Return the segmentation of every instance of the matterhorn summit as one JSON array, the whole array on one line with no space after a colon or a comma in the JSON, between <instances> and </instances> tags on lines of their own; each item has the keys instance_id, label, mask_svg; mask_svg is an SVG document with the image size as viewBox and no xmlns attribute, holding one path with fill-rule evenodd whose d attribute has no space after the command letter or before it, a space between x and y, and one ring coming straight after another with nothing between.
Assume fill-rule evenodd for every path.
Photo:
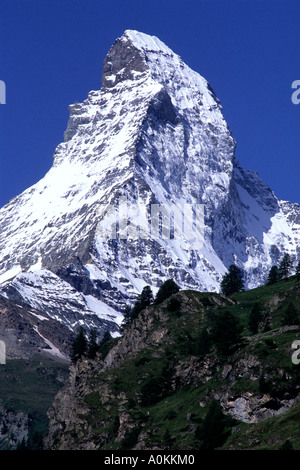
<instances>
[{"instance_id":1,"label":"matterhorn summit","mask_svg":"<svg viewBox=\"0 0 300 470\"><path fill-rule=\"evenodd\" d=\"M184 63L182 59L157 38L128 29L112 46L104 60L100 90L90 92L85 102L72 104L69 108L70 115L63 142L56 147L52 168L41 180L8 203L0 212L0 292L6 299L27 306L45 314L73 331L81 324L117 333L124 309L132 304L145 285L150 285L155 292L164 280L172 277L180 287L218 292L221 279L230 264L235 263L245 271L246 286L251 288L263 283L271 266L277 263L285 251L297 259L300 234L300 207L296 204L279 201L268 186L260 180L256 172L243 169L235 157L235 141L224 118L221 105L207 81ZM158 224L154 227L152 222L153 208L157 210ZM135 236L128 236L130 227ZM186 229L182 229L182 219Z\"/></svg>"}]
</instances>

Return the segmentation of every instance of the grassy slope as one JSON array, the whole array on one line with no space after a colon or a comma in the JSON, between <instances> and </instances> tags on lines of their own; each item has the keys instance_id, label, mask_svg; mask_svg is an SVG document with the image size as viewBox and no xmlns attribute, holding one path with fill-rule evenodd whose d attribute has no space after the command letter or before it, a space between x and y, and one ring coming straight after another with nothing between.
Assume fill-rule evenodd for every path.
<instances>
[{"instance_id":1,"label":"grassy slope","mask_svg":"<svg viewBox=\"0 0 300 470\"><path fill-rule=\"evenodd\" d=\"M233 299L238 303L219 307L210 305L209 299L211 294L188 291L183 292L187 299L179 312L169 313L168 327L170 332L168 340L163 344L158 345L156 349L143 349L134 359L127 361L117 368L99 377L101 381L106 380L116 395L125 394L123 408L131 417L135 428L125 441L116 442L112 439L104 448L115 449L135 446L138 431L147 430L146 444L150 447L167 448L184 450L189 449L196 449L198 444L195 438L195 429L205 416L209 399L227 384L221 376L221 370L215 371L211 379L204 384L188 385L179 389L176 393L162 394L160 388L172 366L180 363L182 367L192 358L188 348L195 343L205 323L209 324L210 314L215 314L225 309L235 312L244 324L244 335L247 337L244 354L255 353L263 364L266 372L280 368L285 373L274 380L272 386L275 391L286 386L285 372L291 377L290 382L297 384L300 379L300 367L291 363L291 344L296 339L300 339L299 329L280 333L280 316L282 311L292 300L300 312L300 302L293 291L295 284L295 277L272 286L262 287L234 295ZM241 423L236 427L235 432L223 446L224 449L279 449L286 440L290 441L295 449L300 449L300 431L299 422L300 404L284 413L256 424ZM86 417L94 427L95 436L104 430L97 427L100 420L106 417L108 421L107 430L112 436L116 430L115 421L110 419L113 415L116 421L119 410L119 402L111 398L109 412L102 406L100 396L93 392L86 397L86 402L91 409L91 414ZM272 316L269 329L256 335L250 335L247 325L249 314L255 302L259 302L267 315ZM140 401L144 384L151 379L156 380L157 396L153 403L144 403ZM241 379L231 388L232 392L247 391L258 392L259 382ZM269 300L275 296L282 296L282 302L275 307L269 307ZM156 307L152 307L154 316ZM213 350L209 355L215 355Z\"/></svg>"},{"instance_id":2,"label":"grassy slope","mask_svg":"<svg viewBox=\"0 0 300 470\"><path fill-rule=\"evenodd\" d=\"M258 288L237 294L232 297L237 303L219 307L211 303L211 294L188 291L183 292L185 300L179 311L169 312L166 304L163 308L168 312L168 329L170 333L167 341L153 349L145 348L133 359L127 361L117 368L94 379L106 381L117 396L127 395L121 408L128 413L134 424L133 431L122 442L117 442L113 439L118 427L117 418L120 412L120 401L112 397L109 410L101 405L101 398L96 390L85 396L85 401L92 412L85 417L93 427L94 435L103 432L104 428L99 426L100 421L106 420L106 430L113 438L104 446L108 449L131 448L135 445L138 431L147 430L146 443L151 448L196 449L198 444L194 431L207 413L207 404L217 391L226 385L226 381L221 376L221 370L216 370L210 380L203 384L188 384L174 393L167 392L168 384L166 378L172 371L172 366L184 367L191 359L192 355L191 351L197 342L200 332L205 324L209 325L211 316L225 309L235 313L243 323L247 352L254 352L263 363L266 371L279 367L288 372L293 382L300 381L299 373L300 367L292 364L290 345L294 339L300 339L299 329L278 334L280 323L280 315L291 300L300 312L300 300L294 295L295 277L275 285ZM6 365L0 366L0 399L6 408L29 413L33 419L31 433L46 434L48 424L46 413L57 391L63 385L57 381L57 373L62 369L67 374L67 368L49 361L39 359L30 361L8 361ZM254 425L240 424L236 427L235 432L222 447L226 449L279 449L286 440L290 441L295 449L300 449L300 431L299 426L300 404L284 413ZM250 335L247 325L249 314L255 302L259 302L271 319L270 329L254 336ZM162 397L158 386L158 396L154 403L141 403L140 399L144 384L152 378L162 385ZM249 381L242 379L234 385L233 391L258 391L258 381ZM278 377L276 387L284 386L282 377ZM283 299L276 305L269 300L276 299ZM154 316L156 307L152 306L152 313ZM212 294L217 299L221 297L216 294ZM208 356L214 357L214 350Z\"/></svg>"}]
</instances>

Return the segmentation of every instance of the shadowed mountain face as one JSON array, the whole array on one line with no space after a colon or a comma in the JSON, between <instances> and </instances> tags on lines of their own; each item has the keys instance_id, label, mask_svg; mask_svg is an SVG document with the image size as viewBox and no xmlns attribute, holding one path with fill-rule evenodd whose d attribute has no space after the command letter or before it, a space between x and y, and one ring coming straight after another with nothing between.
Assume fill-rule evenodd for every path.
<instances>
[{"instance_id":1,"label":"shadowed mountain face","mask_svg":"<svg viewBox=\"0 0 300 470\"><path fill-rule=\"evenodd\" d=\"M84 103L75 103L69 107L70 116L63 142L55 149L53 166L43 179L9 202L0 212L0 279L2 296L24 302L74 330L82 323L89 327L117 332L125 306L132 303L145 285L149 283L155 291L165 279L172 278L183 288L217 292L222 276L233 261L245 270L246 286L253 287L263 282L270 267L277 263L285 250L296 258L300 231L300 209L298 205L277 200L270 188L252 171L244 170L235 159L235 142L223 117L221 105L206 80L191 69L159 39L129 29L113 44L104 61L100 91L91 91ZM155 231L150 223L151 210L158 205L160 210L161 230ZM195 209L200 206L204 209L204 218L193 239ZM135 238L125 233L128 223L137 230ZM120 211L120 200L126 201L128 213Z\"/></svg>"}]
</instances>

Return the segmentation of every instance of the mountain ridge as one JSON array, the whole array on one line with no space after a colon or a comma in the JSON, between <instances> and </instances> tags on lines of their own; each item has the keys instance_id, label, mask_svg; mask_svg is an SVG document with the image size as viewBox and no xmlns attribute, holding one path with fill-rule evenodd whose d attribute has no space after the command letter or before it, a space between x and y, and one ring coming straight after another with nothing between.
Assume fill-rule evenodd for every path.
<instances>
[{"instance_id":1,"label":"mountain ridge","mask_svg":"<svg viewBox=\"0 0 300 470\"><path fill-rule=\"evenodd\" d=\"M74 331L82 321L88 329L95 326L100 333L107 329L117 334L124 310L133 303L145 284L150 284L155 291L166 278L173 277L181 287L218 292L221 277L232 262L244 269L247 288L262 284L271 265L277 263L284 252L288 251L295 260L299 259L300 205L278 201L269 187L252 171L243 169L235 157L235 141L222 113L222 106L207 81L191 69L172 51L157 38L132 30L126 30L110 49L104 62L100 90L90 92L84 103L75 103L69 107L70 115L63 142L55 149L52 169L40 181L9 202L0 212L0 293L7 298L17 297L62 322ZM205 209L203 238L200 249L191 250L188 239L172 240L161 236L135 240L109 239L98 236L102 224L114 225L114 220L105 218L105 207L116 205L120 197L126 197L130 207L137 202L145 208L157 203L168 211L174 206L203 204ZM40 294L41 285L46 293L43 300Z\"/></svg>"}]
</instances>

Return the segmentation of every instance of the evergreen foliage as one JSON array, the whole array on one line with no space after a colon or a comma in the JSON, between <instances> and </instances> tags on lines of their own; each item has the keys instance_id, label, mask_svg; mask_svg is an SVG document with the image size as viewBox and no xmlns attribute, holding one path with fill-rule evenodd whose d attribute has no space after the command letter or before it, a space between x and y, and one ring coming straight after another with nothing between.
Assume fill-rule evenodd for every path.
<instances>
[{"instance_id":1,"label":"evergreen foliage","mask_svg":"<svg viewBox=\"0 0 300 470\"><path fill-rule=\"evenodd\" d=\"M131 320L137 317L141 311L151 304L153 301L153 294L150 286L146 285L143 289L136 302L131 312Z\"/></svg>"},{"instance_id":2,"label":"evergreen foliage","mask_svg":"<svg viewBox=\"0 0 300 470\"><path fill-rule=\"evenodd\" d=\"M72 347L70 356L73 363L75 363L84 355L91 359L95 358L98 352L104 357L106 356L111 347L111 343L112 337L109 331L106 331L103 336L103 337L99 343L97 341L97 331L95 328L91 329L88 340L87 340L83 327L80 327L77 336L74 341Z\"/></svg>"},{"instance_id":3,"label":"evergreen foliage","mask_svg":"<svg viewBox=\"0 0 300 470\"><path fill-rule=\"evenodd\" d=\"M279 279L282 280L288 278L291 274L293 266L293 263L291 257L287 252L283 257L281 261L278 269Z\"/></svg>"},{"instance_id":4,"label":"evergreen foliage","mask_svg":"<svg viewBox=\"0 0 300 470\"><path fill-rule=\"evenodd\" d=\"M160 304L172 295L178 292L179 291L179 287L175 282L173 279L168 279L170 280L165 281L160 287L155 298L154 304Z\"/></svg>"},{"instance_id":5,"label":"evergreen foliage","mask_svg":"<svg viewBox=\"0 0 300 470\"><path fill-rule=\"evenodd\" d=\"M270 270L266 281L266 285L271 285L279 281L280 279L279 273L278 271L278 267L275 265L273 265Z\"/></svg>"},{"instance_id":6,"label":"evergreen foliage","mask_svg":"<svg viewBox=\"0 0 300 470\"><path fill-rule=\"evenodd\" d=\"M221 291L224 295L229 296L237 292L240 292L244 290L243 272L240 268L233 264L229 266L228 272L224 275L222 280L221 283Z\"/></svg>"},{"instance_id":7,"label":"evergreen foliage","mask_svg":"<svg viewBox=\"0 0 300 470\"><path fill-rule=\"evenodd\" d=\"M78 333L72 345L71 354L70 356L73 363L77 362L87 351L87 341L83 327L81 326L79 329Z\"/></svg>"},{"instance_id":8,"label":"evergreen foliage","mask_svg":"<svg viewBox=\"0 0 300 470\"><path fill-rule=\"evenodd\" d=\"M239 320L235 315L228 311L218 313L214 319L212 328L211 333L211 337L213 342L216 347L217 351L220 356L228 356L234 352L237 348L241 342L243 328Z\"/></svg>"},{"instance_id":9,"label":"evergreen foliage","mask_svg":"<svg viewBox=\"0 0 300 470\"><path fill-rule=\"evenodd\" d=\"M103 336L102 340L100 342L98 348L98 352L102 355L103 359L107 354L111 348L111 343L112 337L109 331L106 331Z\"/></svg>"},{"instance_id":10,"label":"evergreen foliage","mask_svg":"<svg viewBox=\"0 0 300 470\"><path fill-rule=\"evenodd\" d=\"M96 328L92 328L90 332L89 338L88 349L88 357L92 359L95 358L97 352L99 348L99 346L97 342L97 333Z\"/></svg>"},{"instance_id":11,"label":"evergreen foliage","mask_svg":"<svg viewBox=\"0 0 300 470\"><path fill-rule=\"evenodd\" d=\"M221 406L218 401L213 400L210 405L206 416L203 421L196 430L195 435L197 441L200 441L199 446L199 450L213 450L219 447L224 443L231 433L231 427L233 424L233 420L229 417L224 414Z\"/></svg>"}]
</instances>

